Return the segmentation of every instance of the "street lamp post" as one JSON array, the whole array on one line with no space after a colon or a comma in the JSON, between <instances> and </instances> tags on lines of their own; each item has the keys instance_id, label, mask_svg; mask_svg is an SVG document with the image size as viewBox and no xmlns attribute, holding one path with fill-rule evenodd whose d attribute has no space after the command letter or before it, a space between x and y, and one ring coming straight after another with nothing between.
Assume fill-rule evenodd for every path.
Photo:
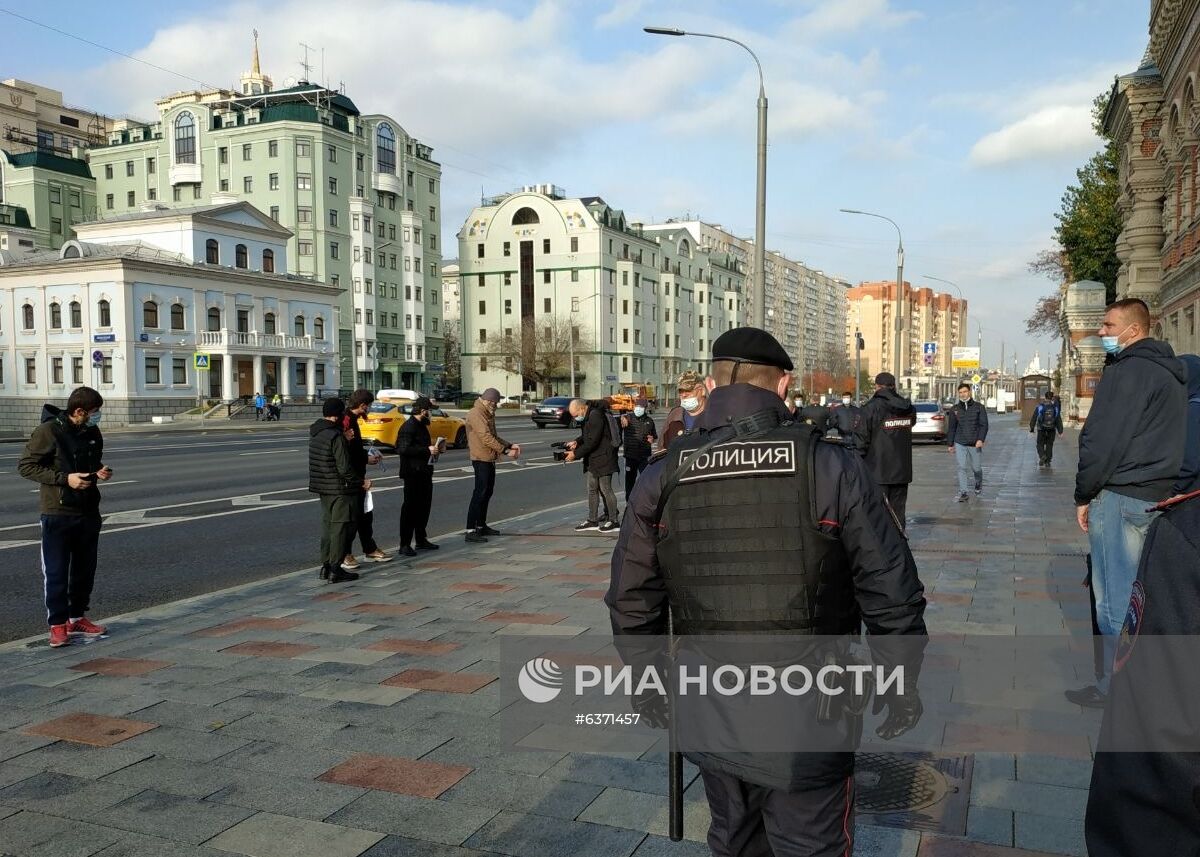
<instances>
[{"instance_id":1,"label":"street lamp post","mask_svg":"<svg viewBox=\"0 0 1200 857\"><path fill-rule=\"evenodd\" d=\"M754 262L755 272L753 290L754 326L765 330L765 246L767 133L767 116L768 104L761 64L756 54L742 42L726 36L681 30L676 28L660 27L643 27L644 31L649 34L669 36L691 36L715 39L733 43L747 51L754 60L760 80L760 86L757 103L757 172Z\"/></svg>"},{"instance_id":2,"label":"street lamp post","mask_svg":"<svg viewBox=\"0 0 1200 857\"><path fill-rule=\"evenodd\" d=\"M866 211L842 208L841 212L850 214L874 217L888 221L896 229L898 236L897 259L897 283L895 324L894 363L894 371L898 378L905 373L902 364L902 352L901 340L904 329L903 318L905 301L903 291L904 281L903 277L904 253L901 230L897 223L890 218L880 214Z\"/></svg>"},{"instance_id":3,"label":"street lamp post","mask_svg":"<svg viewBox=\"0 0 1200 857\"><path fill-rule=\"evenodd\" d=\"M572 318L569 327L568 336L569 354L571 398L577 398L574 356L574 331L573 318L575 313L578 312L579 306L582 302L588 300L598 297L601 292L597 291L583 298L571 297L571 314Z\"/></svg>"}]
</instances>

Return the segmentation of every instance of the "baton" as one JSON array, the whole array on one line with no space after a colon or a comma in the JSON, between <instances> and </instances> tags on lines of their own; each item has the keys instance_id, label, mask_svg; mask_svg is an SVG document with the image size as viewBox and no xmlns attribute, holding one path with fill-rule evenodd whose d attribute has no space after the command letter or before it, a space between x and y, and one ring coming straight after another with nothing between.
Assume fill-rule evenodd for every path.
<instances>
[{"instance_id":1,"label":"baton","mask_svg":"<svg viewBox=\"0 0 1200 857\"><path fill-rule=\"evenodd\" d=\"M668 710L668 788L669 810L669 836L672 841L678 842L683 840L683 757L678 747L677 714L674 703L674 683L672 675L669 681L670 692ZM673 629L669 613L668 634L668 643L669 663L674 663L674 642Z\"/></svg>"}]
</instances>

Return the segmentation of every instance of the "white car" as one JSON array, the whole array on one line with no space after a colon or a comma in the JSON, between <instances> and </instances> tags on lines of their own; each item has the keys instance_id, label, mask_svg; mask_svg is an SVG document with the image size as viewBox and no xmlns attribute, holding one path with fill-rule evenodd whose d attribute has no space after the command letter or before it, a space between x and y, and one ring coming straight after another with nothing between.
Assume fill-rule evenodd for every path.
<instances>
[{"instance_id":1,"label":"white car","mask_svg":"<svg viewBox=\"0 0 1200 857\"><path fill-rule=\"evenodd\" d=\"M922 439L943 442L946 438L947 417L941 405L936 402L918 402L914 404L917 420L912 429L913 440Z\"/></svg>"}]
</instances>

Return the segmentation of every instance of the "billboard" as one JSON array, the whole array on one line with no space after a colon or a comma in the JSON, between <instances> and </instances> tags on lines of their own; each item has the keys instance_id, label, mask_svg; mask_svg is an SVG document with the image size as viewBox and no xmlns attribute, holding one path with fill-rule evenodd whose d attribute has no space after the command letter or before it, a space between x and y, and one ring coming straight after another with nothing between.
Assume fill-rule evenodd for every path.
<instances>
[{"instance_id":1,"label":"billboard","mask_svg":"<svg viewBox=\"0 0 1200 857\"><path fill-rule=\"evenodd\" d=\"M976 369L980 368L980 348L976 347L967 347L957 346L952 348L952 368L957 369Z\"/></svg>"}]
</instances>

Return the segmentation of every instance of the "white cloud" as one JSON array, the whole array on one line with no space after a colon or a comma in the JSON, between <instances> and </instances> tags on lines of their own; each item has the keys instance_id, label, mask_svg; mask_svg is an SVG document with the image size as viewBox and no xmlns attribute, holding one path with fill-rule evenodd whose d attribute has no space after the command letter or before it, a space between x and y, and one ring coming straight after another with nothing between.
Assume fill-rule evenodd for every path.
<instances>
[{"instance_id":1,"label":"white cloud","mask_svg":"<svg viewBox=\"0 0 1200 857\"><path fill-rule=\"evenodd\" d=\"M638 14L644 6L643 0L616 0L612 7L606 12L596 18L595 24L597 28L604 29L614 27L626 23Z\"/></svg>"},{"instance_id":2,"label":"white cloud","mask_svg":"<svg viewBox=\"0 0 1200 857\"><path fill-rule=\"evenodd\" d=\"M1086 154L1096 149L1101 141L1093 132L1090 106L1053 106L1039 109L979 139L971 149L969 157L971 165L985 167L998 166L1018 161L1039 159L1049 157Z\"/></svg>"},{"instance_id":3,"label":"white cloud","mask_svg":"<svg viewBox=\"0 0 1200 857\"><path fill-rule=\"evenodd\" d=\"M884 29L894 28L921 18L921 13L914 11L899 11L892 8L889 0L822 0L814 9L796 20L790 28L801 37L812 39L834 34L854 32L869 27Z\"/></svg>"}]
</instances>

